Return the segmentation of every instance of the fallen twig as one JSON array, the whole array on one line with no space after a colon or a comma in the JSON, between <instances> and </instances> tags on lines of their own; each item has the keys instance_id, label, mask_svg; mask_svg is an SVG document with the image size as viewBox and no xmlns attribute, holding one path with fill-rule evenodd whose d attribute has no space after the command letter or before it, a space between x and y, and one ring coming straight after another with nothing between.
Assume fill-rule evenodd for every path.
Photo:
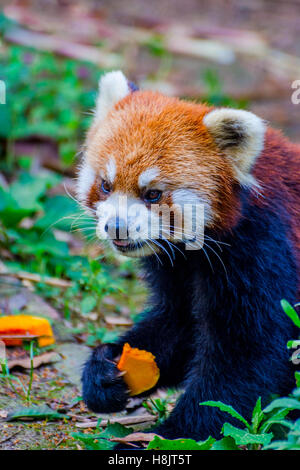
<instances>
[{"instance_id":1,"label":"fallen twig","mask_svg":"<svg viewBox=\"0 0 300 470\"><path fill-rule=\"evenodd\" d=\"M37 368L41 365L56 362L61 359L60 358L60 357L57 353L53 352L49 352L42 354L33 358L33 361L31 365L31 362L30 357L12 359L8 360L8 366L10 370L14 368L15 367L20 367L26 369L30 369L31 367L36 368Z\"/></svg>"},{"instance_id":2,"label":"fallen twig","mask_svg":"<svg viewBox=\"0 0 300 470\"><path fill-rule=\"evenodd\" d=\"M34 273L24 272L12 272L4 270L0 272L0 276L9 276L14 277L21 280L28 280L34 282L40 282L57 287L61 287L65 288L70 287L72 286L72 282L68 281L58 278L46 276L45 277Z\"/></svg>"},{"instance_id":3,"label":"fallen twig","mask_svg":"<svg viewBox=\"0 0 300 470\"><path fill-rule=\"evenodd\" d=\"M27 30L21 27L12 27L5 35L5 39L10 42L29 47L33 47L38 49L52 52L79 60L85 60L96 64L103 67L110 68L121 67L122 63L120 55L113 53L107 53L97 47L68 41L62 37L49 35L48 34Z\"/></svg>"},{"instance_id":4,"label":"fallen twig","mask_svg":"<svg viewBox=\"0 0 300 470\"><path fill-rule=\"evenodd\" d=\"M14 437L21 432L21 429L13 433L9 436L8 436L0 441L0 445L1 444L8 441L9 440Z\"/></svg>"}]
</instances>

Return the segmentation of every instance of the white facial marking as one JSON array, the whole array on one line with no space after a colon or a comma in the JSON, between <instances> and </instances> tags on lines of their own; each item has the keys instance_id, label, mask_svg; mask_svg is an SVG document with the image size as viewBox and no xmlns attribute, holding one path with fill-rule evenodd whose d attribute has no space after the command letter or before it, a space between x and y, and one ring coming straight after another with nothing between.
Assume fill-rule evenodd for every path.
<instances>
[{"instance_id":1,"label":"white facial marking","mask_svg":"<svg viewBox=\"0 0 300 470\"><path fill-rule=\"evenodd\" d=\"M126 240L136 246L126 251L126 255L135 257L148 255L159 250L161 246L159 241L162 237L168 240L181 241L185 243L186 249L197 250L203 246L203 236L205 223L204 219L205 207L209 207L194 191L183 189L173 192L174 205L164 204L152 204L149 209L139 198L129 197L125 193L115 192L104 201L98 202L96 214L98 219L96 234L100 240L110 240L112 247L119 252L116 243L116 238L122 241ZM116 216L123 220L126 224L121 224L118 233L114 227Z\"/></svg>"},{"instance_id":2,"label":"white facial marking","mask_svg":"<svg viewBox=\"0 0 300 470\"><path fill-rule=\"evenodd\" d=\"M209 201L204 197L203 198L196 194L194 191L186 189L178 189L173 192L173 196L172 197L174 204L178 204L181 205L185 204L194 205L200 204L204 205L205 209L205 219L206 223L210 221L211 221L212 217L211 210L211 205Z\"/></svg>"},{"instance_id":3,"label":"white facial marking","mask_svg":"<svg viewBox=\"0 0 300 470\"><path fill-rule=\"evenodd\" d=\"M195 194L192 190L184 189L178 189L173 192L172 198L174 203L182 205L183 204L196 204L200 202L200 200L197 194Z\"/></svg>"},{"instance_id":4,"label":"white facial marking","mask_svg":"<svg viewBox=\"0 0 300 470\"><path fill-rule=\"evenodd\" d=\"M79 201L84 202L89 191L93 184L95 180L96 174L94 170L89 163L85 161L86 162L83 162L79 170L77 182L77 194Z\"/></svg>"},{"instance_id":5,"label":"white facial marking","mask_svg":"<svg viewBox=\"0 0 300 470\"><path fill-rule=\"evenodd\" d=\"M140 188L143 188L148 186L153 180L159 176L160 172L158 168L154 167L146 170L139 175L138 184Z\"/></svg>"},{"instance_id":6,"label":"white facial marking","mask_svg":"<svg viewBox=\"0 0 300 470\"><path fill-rule=\"evenodd\" d=\"M96 121L104 119L110 110L116 103L125 97L130 93L130 89L126 78L121 71L114 71L106 74L101 77L99 81L99 95L97 99L96 106L95 117Z\"/></svg>"},{"instance_id":7,"label":"white facial marking","mask_svg":"<svg viewBox=\"0 0 300 470\"><path fill-rule=\"evenodd\" d=\"M129 238L133 240L148 238L148 224L150 215L149 211L143 203L139 199L132 197L128 197L124 194L115 192L104 201L99 202L97 206L97 211L98 223L96 231L99 238L102 239L109 239L108 233L105 230L105 226L109 219L117 216L127 221L128 234Z\"/></svg>"},{"instance_id":8,"label":"white facial marking","mask_svg":"<svg viewBox=\"0 0 300 470\"><path fill-rule=\"evenodd\" d=\"M116 174L116 163L114 158L112 156L106 165L107 177L110 183L112 184L114 181Z\"/></svg>"}]
</instances>

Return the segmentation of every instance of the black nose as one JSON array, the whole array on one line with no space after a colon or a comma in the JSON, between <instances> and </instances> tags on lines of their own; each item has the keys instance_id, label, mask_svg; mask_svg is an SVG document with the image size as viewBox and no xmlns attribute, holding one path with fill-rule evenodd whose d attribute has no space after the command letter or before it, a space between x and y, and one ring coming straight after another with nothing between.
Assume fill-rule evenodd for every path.
<instances>
[{"instance_id":1,"label":"black nose","mask_svg":"<svg viewBox=\"0 0 300 470\"><path fill-rule=\"evenodd\" d=\"M120 240L129 238L128 237L128 232L127 225L125 220L117 216L118 217L111 217L107 222L105 226L105 230L108 234L110 239L115 239Z\"/></svg>"}]
</instances>

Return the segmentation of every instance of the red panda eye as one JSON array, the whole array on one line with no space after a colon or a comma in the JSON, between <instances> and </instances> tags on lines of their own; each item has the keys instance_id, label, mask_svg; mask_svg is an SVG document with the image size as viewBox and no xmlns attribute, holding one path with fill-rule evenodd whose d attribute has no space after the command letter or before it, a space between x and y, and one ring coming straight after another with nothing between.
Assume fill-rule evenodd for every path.
<instances>
[{"instance_id":1,"label":"red panda eye","mask_svg":"<svg viewBox=\"0 0 300 470\"><path fill-rule=\"evenodd\" d=\"M149 190L145 193L144 197L144 201L150 203L154 203L159 201L162 195L162 191L158 190Z\"/></svg>"},{"instance_id":2,"label":"red panda eye","mask_svg":"<svg viewBox=\"0 0 300 470\"><path fill-rule=\"evenodd\" d=\"M101 184L101 188L102 192L106 194L110 193L111 189L111 187L109 183L107 181L103 180Z\"/></svg>"}]
</instances>

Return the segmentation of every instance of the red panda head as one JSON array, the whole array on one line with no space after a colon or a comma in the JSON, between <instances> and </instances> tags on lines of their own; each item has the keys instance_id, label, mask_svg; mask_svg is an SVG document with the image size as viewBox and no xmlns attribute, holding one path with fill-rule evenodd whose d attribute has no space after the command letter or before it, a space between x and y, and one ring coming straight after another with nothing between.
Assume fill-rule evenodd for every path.
<instances>
[{"instance_id":1,"label":"red panda head","mask_svg":"<svg viewBox=\"0 0 300 470\"><path fill-rule=\"evenodd\" d=\"M92 210L97 220L97 235L102 239L109 239L115 249L131 256L144 256L161 249L161 241L165 239L173 243L179 240L194 239L200 248L200 240L206 227L222 230L230 228L233 224L239 209L238 186L256 184L251 172L252 167L263 146L265 126L261 119L249 112L224 108L217 109L164 96L159 93L144 91L132 91L122 72L111 72L101 78L94 120L85 143L84 157L78 175L78 197L83 204ZM186 205L189 210L184 214Z\"/></svg>"}]
</instances>

